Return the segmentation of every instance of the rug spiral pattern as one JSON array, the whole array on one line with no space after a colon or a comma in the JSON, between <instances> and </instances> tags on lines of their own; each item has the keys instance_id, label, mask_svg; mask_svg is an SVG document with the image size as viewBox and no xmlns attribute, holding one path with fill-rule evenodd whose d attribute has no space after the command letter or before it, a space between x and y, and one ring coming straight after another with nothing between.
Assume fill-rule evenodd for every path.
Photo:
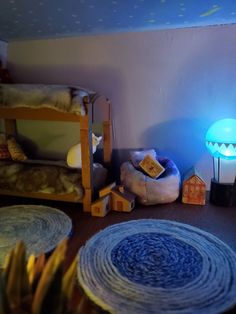
<instances>
[{"instance_id":1,"label":"rug spiral pattern","mask_svg":"<svg viewBox=\"0 0 236 314\"><path fill-rule=\"evenodd\" d=\"M200 313L209 314L221 313L236 305L236 254L223 242L211 234L192 226L167 220L143 219L116 224L106 228L93 236L79 251L78 278L80 284L88 296L97 304L111 313L133 314L160 313Z\"/></svg>"},{"instance_id":2,"label":"rug spiral pattern","mask_svg":"<svg viewBox=\"0 0 236 314\"><path fill-rule=\"evenodd\" d=\"M66 214L61 211L51 207L39 205L13 205L15 206L1 207L0 210L0 267L2 266L5 257L15 245L18 241L23 240L26 245L27 254L35 254L36 256L43 252L47 253L54 249L61 240L70 234L72 227L72 223L70 218Z\"/></svg>"}]
</instances>

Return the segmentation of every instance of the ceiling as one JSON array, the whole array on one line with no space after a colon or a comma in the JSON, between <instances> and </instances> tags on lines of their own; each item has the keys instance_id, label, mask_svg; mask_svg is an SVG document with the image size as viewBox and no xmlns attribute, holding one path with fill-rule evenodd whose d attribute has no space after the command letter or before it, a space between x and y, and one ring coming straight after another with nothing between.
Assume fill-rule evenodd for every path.
<instances>
[{"instance_id":1,"label":"ceiling","mask_svg":"<svg viewBox=\"0 0 236 314\"><path fill-rule=\"evenodd\" d=\"M236 23L236 0L37 0L0 0L0 40L7 41L47 38L55 38L86 35L149 30L214 25Z\"/></svg>"}]
</instances>

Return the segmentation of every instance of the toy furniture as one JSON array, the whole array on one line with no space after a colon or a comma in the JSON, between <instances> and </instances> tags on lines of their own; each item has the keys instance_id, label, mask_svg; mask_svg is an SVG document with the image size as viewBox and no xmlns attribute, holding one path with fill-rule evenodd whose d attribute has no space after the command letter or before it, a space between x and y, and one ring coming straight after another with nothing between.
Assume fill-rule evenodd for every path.
<instances>
[{"instance_id":1,"label":"toy furniture","mask_svg":"<svg viewBox=\"0 0 236 314\"><path fill-rule=\"evenodd\" d=\"M53 165L49 162L42 161L37 161L37 166L35 167L35 161L29 160L18 162L13 165L14 161L2 161L0 164L1 177L0 188L0 194L64 201L73 202L82 202L84 211L91 211L91 204L94 198L94 178L96 168L93 163L92 130L92 123L102 123L103 137L103 157L104 165L109 166L111 160L112 140L111 105L108 99L104 96L77 86L46 85L28 84L0 84L0 117L3 121L5 130L6 137L17 137L17 120L21 119L26 120L35 120L64 121L80 124L80 136L82 163L82 169L72 169L66 166L66 162ZM54 186L59 183L58 176L50 187L45 192L41 186L39 190L30 190L24 191L21 184L16 184L18 181L18 177L14 179L16 183L12 185L8 182L2 182L3 178L3 174L16 166L21 169L24 168L23 175L34 168L43 176L45 172L50 170L53 174L57 171L64 184L64 189L58 193L54 191ZM67 171L73 178L77 177L74 183L76 185L75 189L68 188L68 178L65 176ZM52 180L52 176L50 171L49 179ZM38 180L40 175L36 175ZM29 181L33 176L31 175Z\"/></svg>"},{"instance_id":2,"label":"toy furniture","mask_svg":"<svg viewBox=\"0 0 236 314\"><path fill-rule=\"evenodd\" d=\"M182 189L182 202L188 204L205 205L206 193L206 185L204 181L197 172L195 168L193 166L186 174L184 177Z\"/></svg>"}]
</instances>

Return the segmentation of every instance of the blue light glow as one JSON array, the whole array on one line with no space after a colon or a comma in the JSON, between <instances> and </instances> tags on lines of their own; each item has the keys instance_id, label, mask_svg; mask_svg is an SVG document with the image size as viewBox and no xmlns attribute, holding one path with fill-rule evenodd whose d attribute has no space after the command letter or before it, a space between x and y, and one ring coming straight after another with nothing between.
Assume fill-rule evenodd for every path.
<instances>
[{"instance_id":1,"label":"blue light glow","mask_svg":"<svg viewBox=\"0 0 236 314\"><path fill-rule=\"evenodd\" d=\"M236 159L236 119L223 119L214 123L208 130L206 134L205 141L206 139L206 147L213 157L234 160L232 159Z\"/></svg>"}]
</instances>

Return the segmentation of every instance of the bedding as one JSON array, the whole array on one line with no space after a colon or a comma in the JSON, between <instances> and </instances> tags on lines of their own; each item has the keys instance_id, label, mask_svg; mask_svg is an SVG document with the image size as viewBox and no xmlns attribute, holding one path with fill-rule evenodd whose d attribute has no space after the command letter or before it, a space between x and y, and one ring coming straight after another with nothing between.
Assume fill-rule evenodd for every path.
<instances>
[{"instance_id":1,"label":"bedding","mask_svg":"<svg viewBox=\"0 0 236 314\"><path fill-rule=\"evenodd\" d=\"M82 116L86 114L86 109L83 103L83 96L95 96L95 93L77 86L52 85L36 84L0 84L0 106L10 108L22 107L35 108L50 108L58 111L65 112L73 113Z\"/></svg>"},{"instance_id":2,"label":"bedding","mask_svg":"<svg viewBox=\"0 0 236 314\"><path fill-rule=\"evenodd\" d=\"M78 200L81 200L83 196L83 189L81 179L81 171L69 168L64 166L64 162L33 161L19 162L0 160L0 189L24 193L36 192L58 194L66 194L75 193ZM94 182L95 188L98 189L105 185L107 171L101 164L95 163L93 166Z\"/></svg>"}]
</instances>

